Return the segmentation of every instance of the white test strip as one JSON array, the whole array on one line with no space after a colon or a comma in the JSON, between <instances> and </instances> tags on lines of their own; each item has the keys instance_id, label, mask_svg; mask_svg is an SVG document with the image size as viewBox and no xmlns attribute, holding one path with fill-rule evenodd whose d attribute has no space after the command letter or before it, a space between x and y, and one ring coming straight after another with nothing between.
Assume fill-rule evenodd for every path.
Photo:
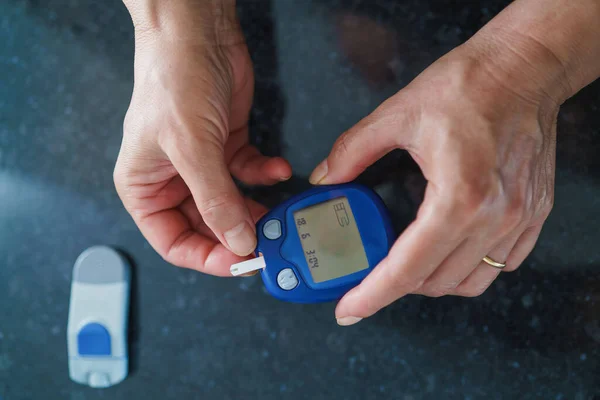
<instances>
[{"instance_id":1,"label":"white test strip","mask_svg":"<svg viewBox=\"0 0 600 400\"><path fill-rule=\"evenodd\" d=\"M262 256L256 258L234 264L230 267L230 271L233 276L239 276L244 274L266 268L265 258Z\"/></svg>"}]
</instances>

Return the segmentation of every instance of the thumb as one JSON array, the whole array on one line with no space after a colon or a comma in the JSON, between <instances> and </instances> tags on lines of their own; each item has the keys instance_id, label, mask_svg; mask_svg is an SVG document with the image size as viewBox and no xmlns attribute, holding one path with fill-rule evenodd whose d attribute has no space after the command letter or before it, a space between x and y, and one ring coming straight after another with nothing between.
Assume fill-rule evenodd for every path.
<instances>
[{"instance_id":1,"label":"thumb","mask_svg":"<svg viewBox=\"0 0 600 400\"><path fill-rule=\"evenodd\" d=\"M168 155L173 165L188 186L201 216L204 222L221 242L234 253L240 256L249 255L255 248L257 244L254 221L243 198L235 184L228 170L224 157L223 148L213 142L194 138L188 142L176 146Z\"/></svg>"},{"instance_id":2,"label":"thumb","mask_svg":"<svg viewBox=\"0 0 600 400\"><path fill-rule=\"evenodd\" d=\"M341 135L334 144L329 156L318 165L311 175L309 179L312 184L332 184L348 182L354 179L373 163L394 149L407 146L402 137L402 132L409 130L405 122L407 118L398 112L399 108L396 104L390 104L391 98L371 114L363 119L350 129Z\"/></svg>"}]
</instances>

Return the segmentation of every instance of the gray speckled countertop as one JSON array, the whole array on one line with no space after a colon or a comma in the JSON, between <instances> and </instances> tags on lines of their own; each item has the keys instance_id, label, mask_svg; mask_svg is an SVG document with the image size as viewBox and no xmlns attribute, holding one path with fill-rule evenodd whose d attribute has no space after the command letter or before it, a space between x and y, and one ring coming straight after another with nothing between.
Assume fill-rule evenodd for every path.
<instances>
[{"instance_id":1,"label":"gray speckled countertop","mask_svg":"<svg viewBox=\"0 0 600 400\"><path fill-rule=\"evenodd\" d=\"M32 399L346 399L600 399L600 236L598 232L600 123L600 84L587 88L563 106L559 120L556 205L534 253L517 273L505 274L482 296L476 299L407 297L353 328L336 327L332 305L295 305L278 302L264 292L260 278L220 279L169 266L150 248L122 207L112 184L112 171L121 139L121 126L132 88L132 31L126 9L117 1L46 1L0 0L0 399ZM434 59L467 38L507 2L392 1L275 0L271 1L240 1L239 8L256 69L257 91L252 123L253 140L267 153L289 156L297 176L289 184L249 192L269 205L306 187L306 175L325 155L337 136L405 84ZM115 245L130 256L135 267L131 330L132 374L115 388L94 391L71 382L68 377L65 333L72 266L79 253L93 244ZM404 154L390 156L366 173L362 180L378 189L392 210L399 228L415 214L421 178ZM352 27L370 25L381 46L373 46ZM365 50L376 65L351 58Z\"/></svg>"}]
</instances>

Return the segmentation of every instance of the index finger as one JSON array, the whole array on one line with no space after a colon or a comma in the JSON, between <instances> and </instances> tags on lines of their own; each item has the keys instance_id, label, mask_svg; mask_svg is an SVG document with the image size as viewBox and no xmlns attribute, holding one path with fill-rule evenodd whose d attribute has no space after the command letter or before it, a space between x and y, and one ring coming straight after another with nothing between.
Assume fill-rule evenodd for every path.
<instances>
[{"instance_id":1,"label":"index finger","mask_svg":"<svg viewBox=\"0 0 600 400\"><path fill-rule=\"evenodd\" d=\"M459 246L463 239L448 217L450 213L442 211L437 201L426 195L425 201L421 207L416 220L405 230L392 247L388 255L360 284L345 295L338 304L336 310L336 317L341 325L346 325L372 315L384 307L407 294L415 291L455 248Z\"/></svg>"},{"instance_id":2,"label":"index finger","mask_svg":"<svg viewBox=\"0 0 600 400\"><path fill-rule=\"evenodd\" d=\"M206 139L181 137L166 146L166 152L175 168L188 186L203 220L223 245L233 252L243 257L252 253L256 246L256 239L255 228L249 211L240 192L236 186L225 163L223 150L218 144Z\"/></svg>"},{"instance_id":3,"label":"index finger","mask_svg":"<svg viewBox=\"0 0 600 400\"><path fill-rule=\"evenodd\" d=\"M249 259L251 256L238 256L221 244L207 227L199 226L192 226L190 220L178 206L145 215L134 215L134 219L140 230L152 246L166 261L180 267L194 269L207 274L218 276L230 276L229 267L233 264ZM261 205L247 198L246 203L255 221L259 219L267 210Z\"/></svg>"},{"instance_id":4,"label":"index finger","mask_svg":"<svg viewBox=\"0 0 600 400\"><path fill-rule=\"evenodd\" d=\"M156 251L168 262L177 266L192 269L215 276L231 276L229 269L230 265L247 259L250 257L241 257L233 253L216 240L200 233L193 229L181 211L177 209L164 210L139 218L136 222L141 232Z\"/></svg>"}]
</instances>

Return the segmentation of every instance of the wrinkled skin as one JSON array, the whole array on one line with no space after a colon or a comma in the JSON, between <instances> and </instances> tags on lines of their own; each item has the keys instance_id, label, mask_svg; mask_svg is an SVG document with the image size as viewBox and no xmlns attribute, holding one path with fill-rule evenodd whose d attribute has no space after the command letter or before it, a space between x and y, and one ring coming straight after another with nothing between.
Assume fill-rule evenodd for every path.
<instances>
[{"instance_id":1,"label":"wrinkled skin","mask_svg":"<svg viewBox=\"0 0 600 400\"><path fill-rule=\"evenodd\" d=\"M538 98L529 93L519 93L500 84L490 71L482 70L478 62L468 57L463 49L457 49L432 65L408 86L382 104L378 109L340 137L326 160L315 171L311 179L316 183L329 184L350 181L387 152L397 148L406 149L420 166L428 183L424 201L415 220L402 234L388 255L364 281L341 300L335 313L342 316L366 317L406 294L415 293L436 297L444 295L477 296L484 292L501 271L481 262L485 255L507 264L505 271L515 270L533 248L553 203L557 104L548 109L542 107Z\"/></svg>"},{"instance_id":2,"label":"wrinkled skin","mask_svg":"<svg viewBox=\"0 0 600 400\"><path fill-rule=\"evenodd\" d=\"M173 264L220 276L229 275L229 266L246 258L255 249L255 222L266 210L259 204L241 196L232 179L231 174L247 184L272 184L291 177L291 167L282 158L266 158L248 143L248 118L253 96L254 80L252 65L240 32L236 30L226 36L212 39L174 40L151 31L140 35L136 40L135 83L131 103L125 119L123 141L114 174L117 190L124 204L147 239L163 258Z\"/></svg>"}]
</instances>

